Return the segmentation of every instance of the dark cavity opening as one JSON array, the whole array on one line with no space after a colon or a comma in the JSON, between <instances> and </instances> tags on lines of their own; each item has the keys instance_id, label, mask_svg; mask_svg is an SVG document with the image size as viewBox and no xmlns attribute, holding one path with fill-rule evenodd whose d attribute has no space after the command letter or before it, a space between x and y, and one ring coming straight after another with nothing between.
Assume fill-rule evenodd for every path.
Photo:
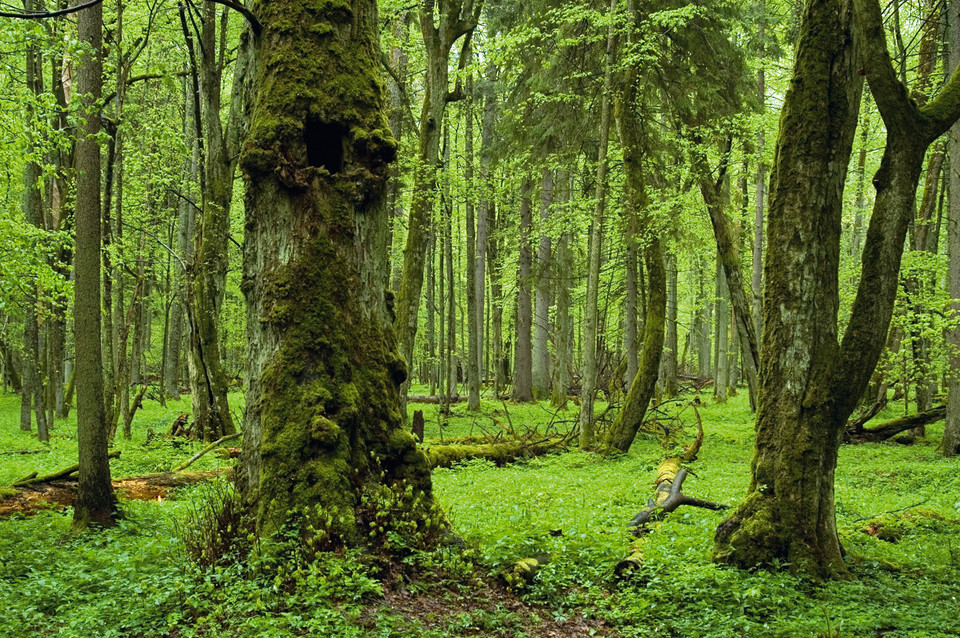
<instances>
[{"instance_id":1,"label":"dark cavity opening","mask_svg":"<svg viewBox=\"0 0 960 638\"><path fill-rule=\"evenodd\" d=\"M324 167L331 174L342 172L344 159L344 143L347 133L346 128L336 123L323 122L311 116L305 124L304 133L308 164L314 167Z\"/></svg>"}]
</instances>

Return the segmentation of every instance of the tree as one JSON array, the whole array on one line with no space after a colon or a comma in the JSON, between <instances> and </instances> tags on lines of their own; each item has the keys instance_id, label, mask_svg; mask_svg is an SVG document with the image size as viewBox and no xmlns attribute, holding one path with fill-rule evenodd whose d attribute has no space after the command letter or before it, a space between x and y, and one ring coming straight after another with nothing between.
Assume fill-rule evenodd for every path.
<instances>
[{"instance_id":1,"label":"tree","mask_svg":"<svg viewBox=\"0 0 960 638\"><path fill-rule=\"evenodd\" d=\"M77 390L79 477L73 522L78 525L93 523L112 526L115 513L115 500L110 475L105 407L104 403L100 313L100 207L100 147L97 139L100 129L99 105L102 89L102 7L98 4L78 12L79 40L89 47L79 67L77 80L86 119L76 153L77 181L76 204L76 259L75 272L74 333L76 356L76 373L82 381Z\"/></svg>"},{"instance_id":2,"label":"tree","mask_svg":"<svg viewBox=\"0 0 960 638\"><path fill-rule=\"evenodd\" d=\"M887 51L879 4L873 0L811 0L804 15L790 90L785 97L775 164L771 178L760 395L751 483L744 503L717 529L714 559L746 568L786 561L792 571L819 577L844 577L847 573L837 532L834 505L834 474L843 427L867 386L885 343L897 290L900 261L926 149L960 114L960 78L955 74L936 98L920 108L894 73ZM888 131L882 164L874 179L877 194L864 248L860 283L843 340L838 341L838 291L842 195L857 120L862 87L861 63Z\"/></svg>"},{"instance_id":3,"label":"tree","mask_svg":"<svg viewBox=\"0 0 960 638\"><path fill-rule=\"evenodd\" d=\"M377 8L373 0L320 4L303 0L259 1L252 8L262 24L262 34L254 38L248 135L239 161L247 182L243 287L247 302L247 405L240 479L241 491L255 509L260 531L272 531L305 508L320 506L330 517L332 535L349 544L359 544L368 531L357 527L362 495L392 487L408 491L423 508L432 505L429 465L403 426L399 388L407 372L394 342L390 297L383 289L388 215L384 189L396 146L387 125L379 68Z\"/></svg>"}]
</instances>

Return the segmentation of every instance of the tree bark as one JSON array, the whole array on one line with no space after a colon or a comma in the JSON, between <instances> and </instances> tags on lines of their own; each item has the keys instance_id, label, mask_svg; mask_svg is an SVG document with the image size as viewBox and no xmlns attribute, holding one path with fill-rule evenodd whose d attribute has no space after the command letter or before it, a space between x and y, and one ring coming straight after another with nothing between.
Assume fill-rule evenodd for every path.
<instances>
[{"instance_id":1,"label":"tree bark","mask_svg":"<svg viewBox=\"0 0 960 638\"><path fill-rule=\"evenodd\" d=\"M76 228L74 331L76 358L76 372L84 381L77 390L79 476L76 501L74 505L74 524L83 526L92 523L108 526L113 524L116 502L110 478L107 431L104 399L100 320L100 150L97 138L100 131L99 101L102 89L102 6L96 5L78 12L79 40L88 46L91 53L84 56L77 72L78 93L87 114L76 153L77 185L75 208Z\"/></svg>"},{"instance_id":2,"label":"tree bark","mask_svg":"<svg viewBox=\"0 0 960 638\"><path fill-rule=\"evenodd\" d=\"M616 33L612 22L608 31L604 64L604 80L601 101L599 141L596 181L596 203L590 227L590 237L586 304L583 316L582 341L583 372L581 382L579 423L580 427L580 449L591 449L595 443L595 429L593 409L597 379L598 292L601 256L601 247L607 190L607 158L611 120L611 95L613 87L613 67L616 51ZM617 0L610 0L609 12L611 16L615 13Z\"/></svg>"},{"instance_id":3,"label":"tree bark","mask_svg":"<svg viewBox=\"0 0 960 638\"><path fill-rule=\"evenodd\" d=\"M480 410L480 392L482 381L482 361L480 353L482 342L483 292L484 280L482 275L478 277L477 272L481 266L482 255L478 249L476 210L474 192L474 132L473 121L474 89L473 74L469 73L466 83L466 97L464 112L465 137L464 141L465 159L464 177L467 193L465 205L466 229L466 287L467 309L467 335L468 341L466 370L469 400L468 409L472 411Z\"/></svg>"},{"instance_id":4,"label":"tree bark","mask_svg":"<svg viewBox=\"0 0 960 638\"><path fill-rule=\"evenodd\" d=\"M247 183L243 286L247 302L247 404L239 482L244 499L254 507L260 533L273 531L305 508L329 523L333 542L360 546L368 536L362 498L393 487L395 495L412 494L403 504L421 519L434 517L428 461L403 426L399 388L406 375L405 362L396 349L387 295L382 285L389 213L385 204L385 184L396 147L388 128L380 79L377 8L374 0L353 0L347 5L318 5L297 0L259 0L252 8L263 24L263 33L253 41L253 74L249 132L240 161Z\"/></svg>"},{"instance_id":5,"label":"tree bark","mask_svg":"<svg viewBox=\"0 0 960 638\"><path fill-rule=\"evenodd\" d=\"M807 7L799 40L793 82L785 98L770 202L761 385L753 476L746 500L717 530L714 559L747 568L787 560L791 570L819 577L847 577L836 527L834 504L834 476L838 448L846 421L866 388L885 342L897 290L899 264L927 147L953 123L960 112L960 78L955 74L934 100L921 108L911 101L889 62L879 5L875 0L813 0ZM843 186L854 136L862 84L858 71L861 63L888 131L883 161L874 179L877 195L863 253L861 279L843 341L837 341L838 281ZM855 42L864 50L860 57Z\"/></svg>"},{"instance_id":6,"label":"tree bark","mask_svg":"<svg viewBox=\"0 0 960 638\"><path fill-rule=\"evenodd\" d=\"M550 322L549 311L553 294L551 260L551 236L546 232L541 230L536 261L535 307L533 325L533 340L532 385L534 397L541 400L550 396L551 385L550 362L550 352L548 346L548 340L550 332ZM554 195L554 172L546 168L543 172L540 212L541 223L546 226L550 218Z\"/></svg>"}]
</instances>

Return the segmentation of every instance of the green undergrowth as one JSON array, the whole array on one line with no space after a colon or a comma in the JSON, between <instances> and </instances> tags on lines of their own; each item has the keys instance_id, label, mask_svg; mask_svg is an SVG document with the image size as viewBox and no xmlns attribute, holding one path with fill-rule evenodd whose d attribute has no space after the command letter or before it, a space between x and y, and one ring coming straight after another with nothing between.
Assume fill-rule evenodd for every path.
<instances>
[{"instance_id":1,"label":"green undergrowth","mask_svg":"<svg viewBox=\"0 0 960 638\"><path fill-rule=\"evenodd\" d=\"M167 399L165 407L153 400L145 400L133 421L131 439L126 440L119 431L109 449L121 451L120 458L111 461L111 472L114 479L151 473L170 471L204 448L204 443L163 437L179 414L191 412L190 397L185 395L178 400ZM7 485L35 471L42 476L70 466L77 462L77 444L76 414L73 410L67 419L57 420L50 432L50 443L38 443L35 432L26 432L19 430L19 395L1 394L0 399L0 486ZM223 465L223 461L215 454L207 454L191 466L190 470L208 470ZM236 393L230 395L230 407L237 416L243 413L243 395ZM16 450L36 451L28 454L2 454ZM156 436L150 436L151 429Z\"/></svg>"},{"instance_id":2,"label":"green undergrowth","mask_svg":"<svg viewBox=\"0 0 960 638\"><path fill-rule=\"evenodd\" d=\"M817 584L780 572L743 572L710 562L713 534L725 513L682 507L644 537L642 567L626 579L616 579L613 569L634 540L624 527L651 495L655 468L663 452L655 435L641 433L629 454L606 460L592 453L553 454L502 467L476 460L433 472L436 495L457 536L435 552L417 551L407 526L387 524L376 540L400 557L388 562L380 552L313 552L301 534L284 531L270 539L255 539L234 519L216 551L225 559L205 560L197 550L209 504L229 497L226 482L191 487L162 502L123 502L124 518L114 530L74 532L69 510L0 520L0 603L6 610L0 636L200 636L361 636L406 637L551 635L542 623L585 616L607 635L709 637L743 636L928 637L960 635L956 619L960 585L960 478L955 461L941 459L935 447L942 431L936 425L914 446L891 443L842 447L837 478L836 503L839 529L854 580ZM749 480L753 421L743 394L720 406L705 397L699 407L706 439L683 489L689 495L734 506L744 494ZM479 428L565 432L576 417L576 406L558 412L548 404L523 406L487 400L478 414L457 403L443 428L444 439L488 436ZM197 443L144 442L149 427L160 433L189 404L187 399L163 408L148 400L135 422L133 441L116 440L124 456L113 464L115 477L170 469L200 449ZM53 471L76 461L73 420L58 424L48 453L0 456L0 485L32 471ZM43 448L31 436L18 432L18 398L0 396L0 451ZM507 566L530 556L547 560L527 588L514 593L488 585ZM696 419L682 401L665 407L658 420L686 443L693 439ZM425 412L427 442L439 443L440 405L410 405ZM196 469L210 468L224 462L211 454ZM396 503L371 504L388 513ZM894 406L879 419L898 415Z\"/></svg>"}]
</instances>

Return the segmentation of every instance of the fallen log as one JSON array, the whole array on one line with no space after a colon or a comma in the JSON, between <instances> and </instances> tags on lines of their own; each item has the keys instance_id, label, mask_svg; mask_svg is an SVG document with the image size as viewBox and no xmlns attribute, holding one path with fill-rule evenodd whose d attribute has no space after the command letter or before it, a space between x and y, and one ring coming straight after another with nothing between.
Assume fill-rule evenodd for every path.
<instances>
[{"instance_id":1,"label":"fallen log","mask_svg":"<svg viewBox=\"0 0 960 638\"><path fill-rule=\"evenodd\" d=\"M518 561L510 565L501 572L500 576L507 587L515 591L520 591L527 588L532 582L543 566L547 564L550 560L550 556L546 554L542 554L535 557L525 558Z\"/></svg>"},{"instance_id":2,"label":"fallen log","mask_svg":"<svg viewBox=\"0 0 960 638\"><path fill-rule=\"evenodd\" d=\"M45 509L68 507L72 505L76 497L77 480L73 479L62 479L49 483L37 483L17 488L0 488L0 518L16 514L29 515ZM209 480L225 475L229 475L231 468L218 469L198 472L168 472L131 477L112 481L115 493L128 500L162 500L168 497L171 490Z\"/></svg>"},{"instance_id":3,"label":"fallen log","mask_svg":"<svg viewBox=\"0 0 960 638\"><path fill-rule=\"evenodd\" d=\"M73 474L79 472L79 464L76 464L44 476L37 476L36 472L26 477L22 478L11 484L11 487L24 487L35 484L46 483L68 478ZM108 459L114 459L120 457L120 451L116 450L108 454Z\"/></svg>"},{"instance_id":4,"label":"fallen log","mask_svg":"<svg viewBox=\"0 0 960 638\"><path fill-rule=\"evenodd\" d=\"M200 458L226 441L234 440L242 436L242 432L238 432L233 434L225 436L211 443L205 447L199 452L189 459L177 467L174 471L177 472L184 470Z\"/></svg>"},{"instance_id":5,"label":"fallen log","mask_svg":"<svg viewBox=\"0 0 960 638\"><path fill-rule=\"evenodd\" d=\"M844 431L844 442L854 444L876 442L882 442L905 431L921 426L936 422L945 418L946 412L946 406L939 406L930 410L900 417L890 420L872 428L863 427L866 421L861 418L847 425Z\"/></svg>"},{"instance_id":6,"label":"fallen log","mask_svg":"<svg viewBox=\"0 0 960 638\"><path fill-rule=\"evenodd\" d=\"M415 396L407 396L407 403L432 404L451 404L469 401L467 396L439 396L435 395L427 396Z\"/></svg>"},{"instance_id":7,"label":"fallen log","mask_svg":"<svg viewBox=\"0 0 960 638\"><path fill-rule=\"evenodd\" d=\"M0 455L12 455L17 454L21 455L34 454L45 453L49 453L52 451L49 449L23 449L19 450L14 450L0 451Z\"/></svg>"},{"instance_id":8,"label":"fallen log","mask_svg":"<svg viewBox=\"0 0 960 638\"><path fill-rule=\"evenodd\" d=\"M521 458L533 457L561 450L567 441L567 437L552 437L541 441L533 442L518 440L511 440L500 443L491 443L475 445L464 445L460 444L431 446L423 448L425 453L432 468L449 467L458 462L473 459L485 459L493 462L498 466L509 464Z\"/></svg>"},{"instance_id":9,"label":"fallen log","mask_svg":"<svg viewBox=\"0 0 960 638\"><path fill-rule=\"evenodd\" d=\"M701 420L698 412L694 406L698 427L698 433L694 443L684 448L681 454L672 454L664 457L658 465L653 498L648 500L647 506L631 519L627 526L637 535L643 534L649 522L662 520L667 514L672 512L682 505L686 505L714 510L727 509L726 505L687 496L682 491L682 485L689 472L683 465L696 459L703 442L704 434ZM642 566L642 539L632 542L629 554L616 565L614 570L617 577L622 577Z\"/></svg>"}]
</instances>

